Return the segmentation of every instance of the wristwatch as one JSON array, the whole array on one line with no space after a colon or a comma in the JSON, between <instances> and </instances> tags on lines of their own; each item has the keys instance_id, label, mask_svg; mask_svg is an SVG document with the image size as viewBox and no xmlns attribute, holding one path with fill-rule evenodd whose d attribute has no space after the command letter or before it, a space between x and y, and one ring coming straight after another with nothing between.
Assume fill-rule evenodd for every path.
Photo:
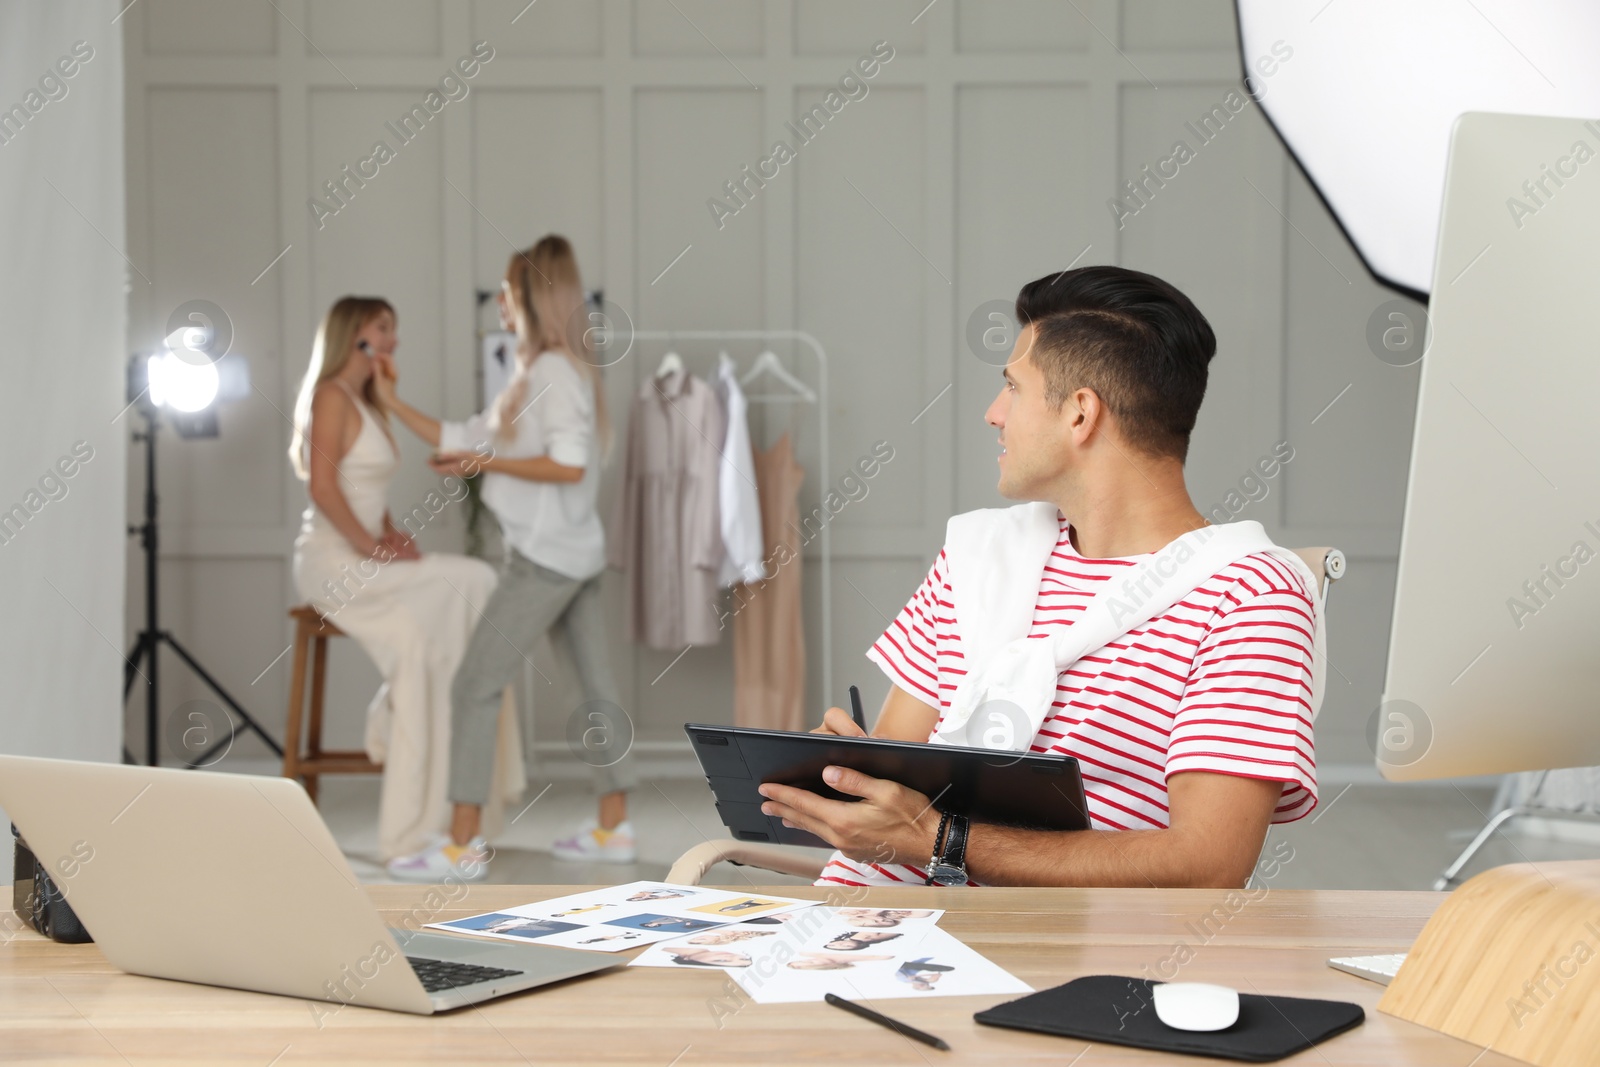
<instances>
[{"instance_id":1,"label":"wristwatch","mask_svg":"<svg viewBox=\"0 0 1600 1067\"><path fill-rule=\"evenodd\" d=\"M968 879L965 863L965 853L969 832L969 821L967 817L946 812L943 816L925 884L945 886L965 885Z\"/></svg>"}]
</instances>

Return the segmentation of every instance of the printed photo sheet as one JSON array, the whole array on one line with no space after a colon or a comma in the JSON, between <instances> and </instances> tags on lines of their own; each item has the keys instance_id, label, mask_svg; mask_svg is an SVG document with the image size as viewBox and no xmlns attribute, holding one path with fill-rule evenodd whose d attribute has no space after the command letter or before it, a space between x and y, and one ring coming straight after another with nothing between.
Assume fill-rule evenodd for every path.
<instances>
[{"instance_id":1,"label":"printed photo sheet","mask_svg":"<svg viewBox=\"0 0 1600 1067\"><path fill-rule=\"evenodd\" d=\"M937 927L928 931L915 948L895 953L890 960L879 963L864 963L848 971L781 972L778 979L757 989L742 979L736 979L760 1004L820 1000L826 992L870 1005L883 999L1032 993L1032 988L946 931Z\"/></svg>"},{"instance_id":2,"label":"printed photo sheet","mask_svg":"<svg viewBox=\"0 0 1600 1067\"><path fill-rule=\"evenodd\" d=\"M736 975L745 972L768 974L799 960L796 970L815 965L808 961L825 957L852 961L864 955L875 960L890 948L914 947L944 912L933 909L877 909L817 907L772 914L659 943L629 962L631 966L725 970Z\"/></svg>"},{"instance_id":3,"label":"printed photo sheet","mask_svg":"<svg viewBox=\"0 0 1600 1067\"><path fill-rule=\"evenodd\" d=\"M432 928L457 933L596 951L616 952L709 932L731 925L775 923L796 910L812 909L816 902L759 894L747 894L643 881L428 925Z\"/></svg>"},{"instance_id":4,"label":"printed photo sheet","mask_svg":"<svg viewBox=\"0 0 1600 1067\"><path fill-rule=\"evenodd\" d=\"M629 963L638 966L725 971L757 1003L820 1001L827 992L868 1003L880 999L1026 993L1033 989L935 925L943 912L931 909L818 908L773 915L772 922L742 922L656 944Z\"/></svg>"}]
</instances>

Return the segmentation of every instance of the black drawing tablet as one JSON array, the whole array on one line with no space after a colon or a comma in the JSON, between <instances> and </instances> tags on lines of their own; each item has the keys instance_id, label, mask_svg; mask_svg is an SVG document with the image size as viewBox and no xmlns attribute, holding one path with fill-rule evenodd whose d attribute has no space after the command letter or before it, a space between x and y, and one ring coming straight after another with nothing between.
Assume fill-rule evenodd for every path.
<instances>
[{"instance_id":1,"label":"black drawing tablet","mask_svg":"<svg viewBox=\"0 0 1600 1067\"><path fill-rule=\"evenodd\" d=\"M853 801L860 799L837 791L823 783L821 771L829 765L844 766L874 777L895 781L930 797L938 808L984 822L1047 830L1081 830L1090 828L1079 765L1076 758L878 739L694 724L684 725L713 793L720 818L737 840L831 848L808 831L783 826L781 819L762 814L759 784L774 783L800 787L830 799Z\"/></svg>"}]
</instances>

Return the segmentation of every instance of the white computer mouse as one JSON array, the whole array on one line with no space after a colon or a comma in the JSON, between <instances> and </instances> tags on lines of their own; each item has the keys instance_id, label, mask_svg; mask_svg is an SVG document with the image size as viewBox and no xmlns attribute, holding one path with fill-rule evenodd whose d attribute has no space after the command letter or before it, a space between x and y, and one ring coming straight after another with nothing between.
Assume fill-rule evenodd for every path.
<instances>
[{"instance_id":1,"label":"white computer mouse","mask_svg":"<svg viewBox=\"0 0 1600 1067\"><path fill-rule=\"evenodd\" d=\"M1194 982L1166 982L1152 985L1151 990L1157 1017L1169 1027L1189 1031L1213 1031L1225 1029L1235 1023L1239 1015L1239 997L1237 991L1226 986Z\"/></svg>"}]
</instances>

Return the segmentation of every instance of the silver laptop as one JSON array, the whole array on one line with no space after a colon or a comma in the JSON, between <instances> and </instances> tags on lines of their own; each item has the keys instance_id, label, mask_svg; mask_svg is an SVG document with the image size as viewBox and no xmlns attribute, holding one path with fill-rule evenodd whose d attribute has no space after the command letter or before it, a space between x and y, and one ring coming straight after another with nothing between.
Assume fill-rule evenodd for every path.
<instances>
[{"instance_id":1,"label":"silver laptop","mask_svg":"<svg viewBox=\"0 0 1600 1067\"><path fill-rule=\"evenodd\" d=\"M109 961L129 973L328 1001L337 1007L314 1006L314 1015L351 1004L427 1015L616 966L614 957L572 949L475 939L419 930L462 906L464 885L439 888L391 928L386 926L299 783L284 778L6 756L0 754L0 803Z\"/></svg>"}]
</instances>

